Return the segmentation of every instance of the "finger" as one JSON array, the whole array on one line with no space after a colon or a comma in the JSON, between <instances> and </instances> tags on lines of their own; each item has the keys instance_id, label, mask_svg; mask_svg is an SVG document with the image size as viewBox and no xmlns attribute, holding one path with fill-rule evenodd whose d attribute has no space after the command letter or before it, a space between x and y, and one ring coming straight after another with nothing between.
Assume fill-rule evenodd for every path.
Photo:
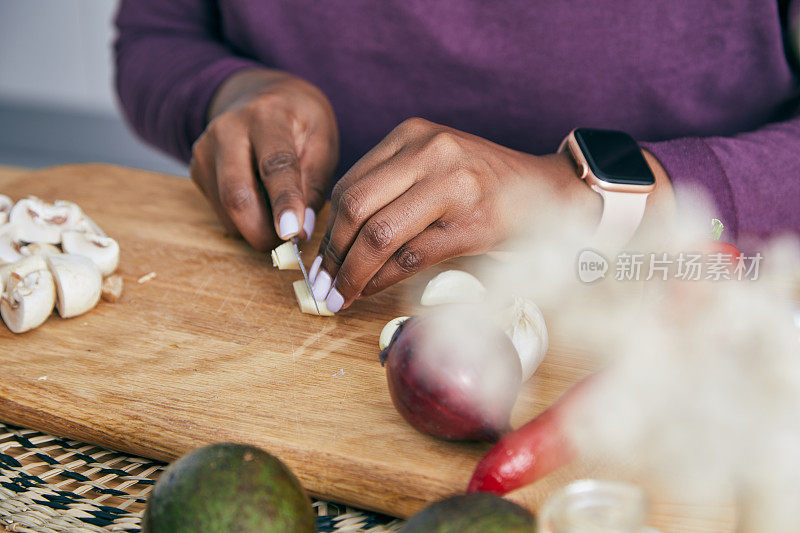
<instances>
[{"instance_id":1,"label":"finger","mask_svg":"<svg viewBox=\"0 0 800 533\"><path fill-rule=\"evenodd\" d=\"M369 281L403 244L413 239L443 215L448 206L448 202L435 194L432 184L418 183L397 199L376 213L363 225L336 275L326 301L329 310L335 312L351 303Z\"/></svg>"},{"instance_id":2,"label":"finger","mask_svg":"<svg viewBox=\"0 0 800 533\"><path fill-rule=\"evenodd\" d=\"M352 184L362 180L365 175L397 157L410 140L414 139L424 132L432 124L426 120L417 118L412 118L405 121L393 129L386 137L363 156L341 177L333 191L331 198L331 207L325 233L321 242L317 258L314 263L319 269L319 264L329 241L331 233L339 211L339 202L342 191L347 190Z\"/></svg>"},{"instance_id":3,"label":"finger","mask_svg":"<svg viewBox=\"0 0 800 533\"><path fill-rule=\"evenodd\" d=\"M218 188L216 184L216 172L211 155L214 151L207 149L207 143L201 139L197 141L193 149L193 153L190 165L190 177L195 184L208 201L228 233L235 236L239 236L239 232L235 225L222 207L219 200Z\"/></svg>"},{"instance_id":4,"label":"finger","mask_svg":"<svg viewBox=\"0 0 800 533\"><path fill-rule=\"evenodd\" d=\"M360 180L346 187L342 192L338 192L336 206L332 202L329 229L323 238L318 255L323 257L314 281L314 294L319 300L324 299L330 289L332 281L360 230L373 215L405 193L421 176L422 170L416 167L407 152L401 151L392 159L382 164Z\"/></svg>"},{"instance_id":5,"label":"finger","mask_svg":"<svg viewBox=\"0 0 800 533\"><path fill-rule=\"evenodd\" d=\"M316 223L316 211L322 208L328 195L329 185L338 162L338 140L335 134L323 134L312 131L299 152L303 193L307 205L302 227L305 240L310 239Z\"/></svg>"},{"instance_id":6,"label":"finger","mask_svg":"<svg viewBox=\"0 0 800 533\"><path fill-rule=\"evenodd\" d=\"M290 128L271 124L260 124L252 129L251 138L261 180L267 192L274 219L273 223L276 231L280 238L286 240L300 234L305 216L306 202L301 180L299 160Z\"/></svg>"},{"instance_id":7,"label":"finger","mask_svg":"<svg viewBox=\"0 0 800 533\"><path fill-rule=\"evenodd\" d=\"M332 192L329 214L326 226L325 232L319 246L317 255L309 273L312 283L321 264L326 247L327 248L337 215L340 203L340 199L343 193L351 184L355 183L361 179L365 173L364 169L371 171L381 163L385 163L385 159L379 161L375 158L370 156L377 147L376 147L363 157L340 178ZM396 152L387 152L392 156L396 155ZM367 163L368 158L371 162Z\"/></svg>"},{"instance_id":8,"label":"finger","mask_svg":"<svg viewBox=\"0 0 800 533\"><path fill-rule=\"evenodd\" d=\"M359 296L364 297L372 295L385 289L419 272L451 258L476 253L471 248L475 236L466 235L457 231L454 227L439 220L430 226L417 236L399 248L392 256L365 285Z\"/></svg>"},{"instance_id":9,"label":"finger","mask_svg":"<svg viewBox=\"0 0 800 533\"><path fill-rule=\"evenodd\" d=\"M312 130L308 135L302 146L298 147L303 191L307 206L317 211L322 208L328 196L331 178L338 164L339 154L338 138L335 133L323 132Z\"/></svg>"},{"instance_id":10,"label":"finger","mask_svg":"<svg viewBox=\"0 0 800 533\"><path fill-rule=\"evenodd\" d=\"M218 146L215 167L217 177L217 188L221 207L230 218L244 239L258 251L267 251L275 245L276 239L272 229L270 208L257 184L251 157L251 148L248 142L238 142Z\"/></svg>"}]
</instances>

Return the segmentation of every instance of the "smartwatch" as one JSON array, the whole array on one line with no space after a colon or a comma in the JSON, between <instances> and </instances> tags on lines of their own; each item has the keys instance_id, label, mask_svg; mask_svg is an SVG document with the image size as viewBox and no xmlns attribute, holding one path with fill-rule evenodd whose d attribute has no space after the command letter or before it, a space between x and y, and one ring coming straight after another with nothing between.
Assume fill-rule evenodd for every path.
<instances>
[{"instance_id":1,"label":"smartwatch","mask_svg":"<svg viewBox=\"0 0 800 533\"><path fill-rule=\"evenodd\" d=\"M603 198L603 209L601 219L594 236L594 244L601 248L620 248L626 245L638 228L643 217L648 194L655 189L655 178L637 143L629 134L620 131L585 128L577 128L570 132L559 147L559 152L567 152L576 164L578 176Z\"/></svg>"}]
</instances>

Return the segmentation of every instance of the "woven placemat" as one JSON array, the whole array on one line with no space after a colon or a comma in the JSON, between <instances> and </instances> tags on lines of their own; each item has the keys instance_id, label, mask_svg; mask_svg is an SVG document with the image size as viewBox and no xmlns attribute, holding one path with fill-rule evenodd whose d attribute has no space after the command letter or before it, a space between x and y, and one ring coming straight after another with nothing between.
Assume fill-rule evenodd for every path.
<instances>
[{"instance_id":1,"label":"woven placemat","mask_svg":"<svg viewBox=\"0 0 800 533\"><path fill-rule=\"evenodd\" d=\"M160 462L124 454L99 447L6 424L0 422L0 523L7 531L30 533L90 533L113 531L138 532L148 495L166 465ZM345 506L316 500L313 505L317 513L317 531L345 533L368 531L372 533L397 532L402 525L401 521L387 516L355 510Z\"/></svg>"}]
</instances>

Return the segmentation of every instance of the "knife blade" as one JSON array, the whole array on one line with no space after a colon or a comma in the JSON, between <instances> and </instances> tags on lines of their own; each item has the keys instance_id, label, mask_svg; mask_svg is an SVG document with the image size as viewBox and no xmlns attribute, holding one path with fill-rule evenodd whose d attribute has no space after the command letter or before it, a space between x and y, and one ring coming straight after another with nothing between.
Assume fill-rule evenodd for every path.
<instances>
[{"instance_id":1,"label":"knife blade","mask_svg":"<svg viewBox=\"0 0 800 533\"><path fill-rule=\"evenodd\" d=\"M316 300L313 296L313 293L306 269L303 263L297 243L299 238L295 237L291 239L291 240L297 261L300 267L301 272L303 276L306 286L309 292L312 296L317 314L319 314L319 309L318 304Z\"/></svg>"}]
</instances>

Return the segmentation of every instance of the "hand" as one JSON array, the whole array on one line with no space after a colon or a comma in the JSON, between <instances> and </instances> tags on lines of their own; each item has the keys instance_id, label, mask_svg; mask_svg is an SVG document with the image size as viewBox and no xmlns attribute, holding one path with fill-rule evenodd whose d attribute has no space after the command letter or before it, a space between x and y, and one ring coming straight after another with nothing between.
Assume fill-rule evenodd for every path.
<instances>
[{"instance_id":1,"label":"hand","mask_svg":"<svg viewBox=\"0 0 800 533\"><path fill-rule=\"evenodd\" d=\"M190 176L210 202L223 224L234 234L239 234L257 250L268 251L280 242L296 235L306 238L312 233L315 222L315 212L324 204L330 179L338 161L338 133L333 109L321 91L304 80L285 73L265 70L249 70L236 73L222 85L210 107L208 127L193 145Z\"/></svg>"},{"instance_id":2,"label":"hand","mask_svg":"<svg viewBox=\"0 0 800 533\"><path fill-rule=\"evenodd\" d=\"M315 298L326 301L327 307L334 312L351 304L357 296L373 294L421 270L454 256L481 254L494 248L512 235L545 189L555 190L567 201L583 203L600 214L600 197L577 178L574 166L565 155L532 156L503 147L481 138L420 119L410 119L401 124L351 168L334 187L328 226L317 257L310 270Z\"/></svg>"}]
</instances>

